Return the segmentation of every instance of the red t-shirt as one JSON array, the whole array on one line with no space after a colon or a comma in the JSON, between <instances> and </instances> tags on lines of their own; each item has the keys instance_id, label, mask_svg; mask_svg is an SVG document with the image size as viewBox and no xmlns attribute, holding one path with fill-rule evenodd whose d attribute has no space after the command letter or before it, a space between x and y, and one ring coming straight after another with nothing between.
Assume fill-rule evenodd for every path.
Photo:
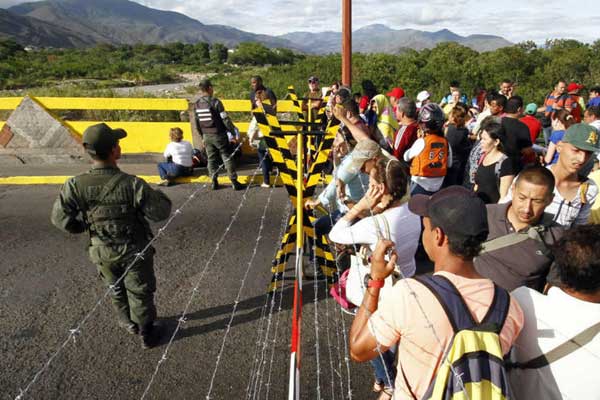
<instances>
[{"instance_id":1,"label":"red t-shirt","mask_svg":"<svg viewBox=\"0 0 600 400\"><path fill-rule=\"evenodd\" d=\"M535 117L531 115L525 115L524 117L520 118L520 121L526 124L529 130L532 144L534 144L541 131L542 127L541 122Z\"/></svg>"},{"instance_id":2,"label":"red t-shirt","mask_svg":"<svg viewBox=\"0 0 600 400\"><path fill-rule=\"evenodd\" d=\"M393 155L399 160L403 160L404 153L413 145L417 138L418 132L418 124L415 122L406 126L400 138L398 136L404 127L400 125L400 129L396 133L394 141Z\"/></svg>"},{"instance_id":3,"label":"red t-shirt","mask_svg":"<svg viewBox=\"0 0 600 400\"><path fill-rule=\"evenodd\" d=\"M359 105L359 110L366 110L368 107L370 102L370 98L368 96L364 95L363 95L360 100Z\"/></svg>"}]
</instances>

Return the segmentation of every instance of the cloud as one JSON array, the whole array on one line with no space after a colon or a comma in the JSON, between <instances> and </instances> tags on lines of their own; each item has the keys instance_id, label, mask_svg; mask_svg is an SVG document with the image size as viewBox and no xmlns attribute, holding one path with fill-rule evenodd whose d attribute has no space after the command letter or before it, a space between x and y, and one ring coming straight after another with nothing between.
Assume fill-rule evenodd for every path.
<instances>
[{"instance_id":1,"label":"cloud","mask_svg":"<svg viewBox=\"0 0 600 400\"><path fill-rule=\"evenodd\" d=\"M477 0L427 0L361 0L352 4L353 16L353 30L372 24L383 24L395 29L417 29L431 31L448 29L460 35L481 34L491 34L501 36L514 42L532 40L539 43L550 37L568 37L590 42L598 38L597 28L600 20L600 9L597 5L597 0L578 0L575 8L567 2L540 0L504 0L500 3ZM250 32L274 35L280 35L295 31L341 31L341 2L337 0L318 1L308 0L301 2L295 0L204 0L195 2L187 0L134 0L148 7L179 12L206 24L227 25ZM19 0L0 0L0 8L6 8L25 1Z\"/></svg>"}]
</instances>

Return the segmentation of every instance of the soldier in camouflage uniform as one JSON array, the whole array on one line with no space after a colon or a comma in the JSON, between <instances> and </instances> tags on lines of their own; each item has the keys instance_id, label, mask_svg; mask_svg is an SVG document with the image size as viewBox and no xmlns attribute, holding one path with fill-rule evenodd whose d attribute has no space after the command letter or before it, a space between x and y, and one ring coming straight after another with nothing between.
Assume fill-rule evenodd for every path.
<instances>
[{"instance_id":1,"label":"soldier in camouflage uniform","mask_svg":"<svg viewBox=\"0 0 600 400\"><path fill-rule=\"evenodd\" d=\"M103 123L89 127L83 134L83 147L93 160L92 169L88 172L68 179L53 206L51 220L54 225L63 231L76 234L88 231L90 236L89 247L89 256L107 285L114 286L111 292L112 302L118 316L119 325L130 333L142 335L142 347L148 348L157 344L160 335L158 326L153 323L156 318L154 299L156 283L153 267L154 249L150 246L138 260L135 255L142 251L152 238L152 233L147 219L154 221L164 220L171 214L171 200L160 191L152 189L143 179L121 172L116 163L122 153L118 141L127 135L123 129L112 129Z\"/></svg>"},{"instance_id":2,"label":"soldier in camouflage uniform","mask_svg":"<svg viewBox=\"0 0 600 400\"><path fill-rule=\"evenodd\" d=\"M239 190L244 189L244 186L238 182L235 169L235 165L229 145L228 132L234 133L237 130L224 108L223 104L219 99L212 97L213 93L213 87L209 79L203 79L199 84L199 96L194 103L194 118L192 122L195 124L198 131L202 136L208 159L208 173L212 180L212 189L215 190L219 188L217 171L219 167L219 160L222 159L224 163L234 189Z\"/></svg>"}]
</instances>

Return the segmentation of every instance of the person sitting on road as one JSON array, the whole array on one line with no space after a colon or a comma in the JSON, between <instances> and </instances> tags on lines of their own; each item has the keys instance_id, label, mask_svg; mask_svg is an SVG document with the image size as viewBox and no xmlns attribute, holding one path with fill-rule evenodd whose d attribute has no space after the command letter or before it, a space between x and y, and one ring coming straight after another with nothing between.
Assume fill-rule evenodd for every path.
<instances>
[{"instance_id":1,"label":"person sitting on road","mask_svg":"<svg viewBox=\"0 0 600 400\"><path fill-rule=\"evenodd\" d=\"M190 142L183 139L183 132L180 128L176 127L170 129L169 134L171 141L167 146L163 154L167 161L158 163L158 171L161 179L160 186L170 186L175 178L182 176L190 176L193 172L193 162L192 158L193 148Z\"/></svg>"}]
</instances>

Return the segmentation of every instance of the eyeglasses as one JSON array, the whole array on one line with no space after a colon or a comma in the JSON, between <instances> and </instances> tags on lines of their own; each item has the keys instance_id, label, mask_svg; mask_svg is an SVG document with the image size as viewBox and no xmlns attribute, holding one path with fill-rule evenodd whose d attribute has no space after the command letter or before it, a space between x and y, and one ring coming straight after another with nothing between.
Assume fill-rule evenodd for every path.
<instances>
[{"instance_id":1,"label":"eyeglasses","mask_svg":"<svg viewBox=\"0 0 600 400\"><path fill-rule=\"evenodd\" d=\"M309 78L308 83L319 83L319 80L317 79L310 79Z\"/></svg>"}]
</instances>

